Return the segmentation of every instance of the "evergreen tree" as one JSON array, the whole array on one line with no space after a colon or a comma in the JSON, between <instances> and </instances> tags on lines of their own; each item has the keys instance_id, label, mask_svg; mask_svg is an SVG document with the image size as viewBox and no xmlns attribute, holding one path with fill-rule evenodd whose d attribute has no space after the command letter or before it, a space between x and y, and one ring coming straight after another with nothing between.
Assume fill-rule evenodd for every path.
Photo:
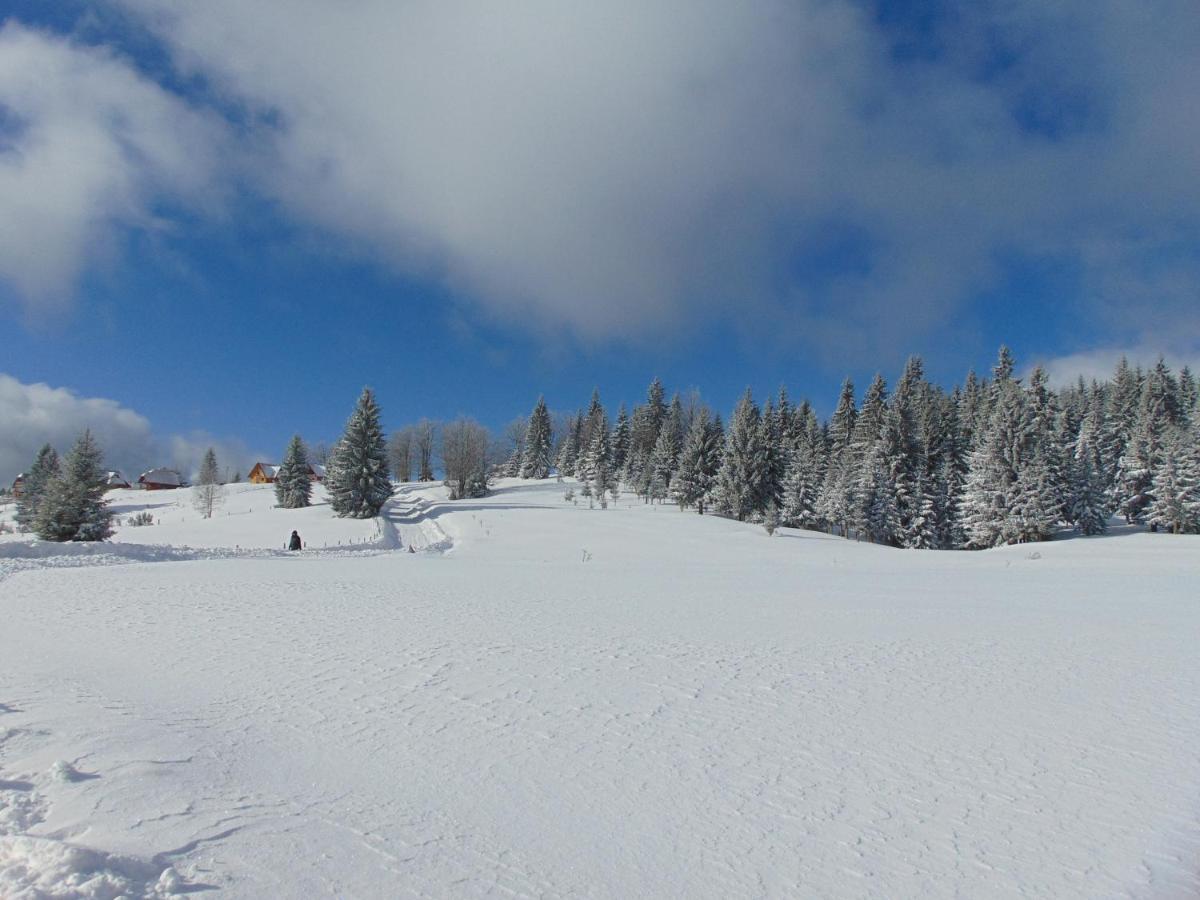
<instances>
[{"instance_id":1,"label":"evergreen tree","mask_svg":"<svg viewBox=\"0 0 1200 900\"><path fill-rule=\"evenodd\" d=\"M683 441L682 406L678 395L676 395L663 422L649 461L650 476L649 495L652 500L663 500L669 497L672 478L678 466Z\"/></svg>"},{"instance_id":2,"label":"evergreen tree","mask_svg":"<svg viewBox=\"0 0 1200 900\"><path fill-rule=\"evenodd\" d=\"M327 470L326 482L333 511L340 517L359 518L376 517L392 493L385 439L380 422L380 413L372 391L365 387L342 435L334 449Z\"/></svg>"},{"instance_id":3,"label":"evergreen tree","mask_svg":"<svg viewBox=\"0 0 1200 900\"><path fill-rule=\"evenodd\" d=\"M49 480L39 503L34 527L38 537L44 540L61 542L70 541L90 542L106 540L113 533L112 516L105 498L105 473L102 467L102 454L88 430L83 433L65 459L60 472Z\"/></svg>"},{"instance_id":4,"label":"evergreen tree","mask_svg":"<svg viewBox=\"0 0 1200 900\"><path fill-rule=\"evenodd\" d=\"M963 522L969 547L986 548L1003 544L1021 530L1010 521L1015 514L1016 487L1022 465L1027 457L1029 440L1029 417L1023 392L1013 380L1005 379L998 383L992 415L980 446L970 455L970 468L963 496Z\"/></svg>"},{"instance_id":5,"label":"evergreen tree","mask_svg":"<svg viewBox=\"0 0 1200 900\"><path fill-rule=\"evenodd\" d=\"M525 439L524 454L520 469L520 477L528 479L546 479L549 475L552 462L552 422L543 397L539 397L536 406L530 416Z\"/></svg>"},{"instance_id":6,"label":"evergreen tree","mask_svg":"<svg viewBox=\"0 0 1200 900\"><path fill-rule=\"evenodd\" d=\"M624 472L630 455L632 436L631 423L623 402L619 408L616 424L612 437L612 467L614 472L619 474Z\"/></svg>"},{"instance_id":7,"label":"evergreen tree","mask_svg":"<svg viewBox=\"0 0 1200 900\"><path fill-rule=\"evenodd\" d=\"M595 414L592 424L592 436L587 455L587 468L590 473L590 479L585 485L585 495L594 496L604 509L607 505L606 494L614 492L618 489L619 480L613 464L611 441L607 416L602 407Z\"/></svg>"},{"instance_id":8,"label":"evergreen tree","mask_svg":"<svg viewBox=\"0 0 1200 900\"><path fill-rule=\"evenodd\" d=\"M39 508L49 482L61 472L61 463L56 450L48 442L39 451L31 468L24 475L20 496L17 501L16 510L16 522L19 529L27 532L35 529Z\"/></svg>"},{"instance_id":9,"label":"evergreen tree","mask_svg":"<svg viewBox=\"0 0 1200 900\"><path fill-rule=\"evenodd\" d=\"M722 438L719 422L711 421L707 408L701 407L694 417L681 451L677 470L671 482L671 498L679 505L681 510L693 507L703 516L706 501L714 486L721 463L721 448Z\"/></svg>"},{"instance_id":10,"label":"evergreen tree","mask_svg":"<svg viewBox=\"0 0 1200 900\"><path fill-rule=\"evenodd\" d=\"M1179 396L1182 420L1185 426L1194 424L1200 403L1200 388L1189 367L1185 365L1179 372Z\"/></svg>"},{"instance_id":11,"label":"evergreen tree","mask_svg":"<svg viewBox=\"0 0 1200 900\"><path fill-rule=\"evenodd\" d=\"M282 463L276 475L275 490L277 505L283 508L301 508L308 507L311 501L312 485L307 450L299 434L293 436L285 452Z\"/></svg>"},{"instance_id":12,"label":"evergreen tree","mask_svg":"<svg viewBox=\"0 0 1200 900\"><path fill-rule=\"evenodd\" d=\"M588 413L580 432L580 449L577 459L575 476L586 485L595 480L597 461L594 454L602 449L610 457L606 457L606 467L611 465L611 447L607 414L600 400L598 391L594 391ZM601 443L595 440L596 432L599 428L604 431L604 439Z\"/></svg>"},{"instance_id":13,"label":"evergreen tree","mask_svg":"<svg viewBox=\"0 0 1200 900\"><path fill-rule=\"evenodd\" d=\"M848 537L856 470L852 446L857 417L854 387L853 382L848 378L843 382L837 406L829 424L827 437L828 461L821 497L818 504L818 512L822 520L831 528L840 530L843 537Z\"/></svg>"},{"instance_id":14,"label":"evergreen tree","mask_svg":"<svg viewBox=\"0 0 1200 900\"><path fill-rule=\"evenodd\" d=\"M1181 421L1175 387L1165 364L1160 360L1157 366L1144 380L1134 429L1118 464L1115 487L1117 507L1129 523L1142 521L1144 511L1154 500L1152 489L1153 476L1161 463L1165 432Z\"/></svg>"},{"instance_id":15,"label":"evergreen tree","mask_svg":"<svg viewBox=\"0 0 1200 900\"><path fill-rule=\"evenodd\" d=\"M1152 499L1146 511L1146 519L1152 526L1176 534L1193 534L1200 530L1200 450L1197 446L1196 431L1190 433L1181 427L1175 427L1165 436L1163 452L1157 462L1152 481Z\"/></svg>"},{"instance_id":16,"label":"evergreen tree","mask_svg":"<svg viewBox=\"0 0 1200 900\"><path fill-rule=\"evenodd\" d=\"M719 510L741 521L764 512L768 498L765 491L766 451L762 442L761 413L748 388L736 406L727 434L725 452L714 493Z\"/></svg>"},{"instance_id":17,"label":"evergreen tree","mask_svg":"<svg viewBox=\"0 0 1200 900\"><path fill-rule=\"evenodd\" d=\"M580 453L580 446L579 442L582 430L582 415L580 411L569 423L560 446L556 462L556 467L560 475L571 477L575 476L577 460Z\"/></svg>"}]
</instances>

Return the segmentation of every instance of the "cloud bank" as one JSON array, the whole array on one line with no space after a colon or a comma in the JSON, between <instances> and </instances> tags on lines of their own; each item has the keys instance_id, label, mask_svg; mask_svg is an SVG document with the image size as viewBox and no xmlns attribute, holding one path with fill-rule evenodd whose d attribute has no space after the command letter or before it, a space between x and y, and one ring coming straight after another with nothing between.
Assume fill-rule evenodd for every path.
<instances>
[{"instance_id":1,"label":"cloud bank","mask_svg":"<svg viewBox=\"0 0 1200 900\"><path fill-rule=\"evenodd\" d=\"M18 98L26 131L8 129L27 171L62 172L68 128L81 128L100 152L95 169L63 187L65 210L45 226L57 248L44 265L27 265L17 250L0 258L0 272L32 294L58 288L79 267L96 221L142 225L163 190L194 198L212 180L221 130L199 106L238 111L239 147L254 183L294 218L402 272L442 281L489 318L537 330L564 330L585 340L672 335L699 321L725 320L752 332L770 317L774 331L818 345L836 343L874 353L970 317L974 298L1000 284L1007 259L1048 259L1079 271L1079 310L1112 335L1177 347L1198 339L1177 322L1195 323L1200 245L1200 110L1192 96L1200 77L1200 19L1193 0L1152 0L1140 4L1067 2L948 3L933 24L900 21L865 3L836 0L734 4L716 2L475 4L365 0L335 5L309 0L125 0L120 6L165 43L179 72L208 86L185 101L138 75L116 57L8 27L0 44L0 86L23 53L39 74Z\"/></svg>"}]
</instances>

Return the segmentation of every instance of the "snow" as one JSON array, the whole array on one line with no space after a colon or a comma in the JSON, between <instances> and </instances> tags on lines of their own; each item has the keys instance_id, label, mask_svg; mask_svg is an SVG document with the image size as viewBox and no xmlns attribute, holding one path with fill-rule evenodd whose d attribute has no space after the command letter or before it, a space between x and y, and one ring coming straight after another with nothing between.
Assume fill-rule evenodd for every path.
<instances>
[{"instance_id":1,"label":"snow","mask_svg":"<svg viewBox=\"0 0 1200 900\"><path fill-rule=\"evenodd\" d=\"M114 504L152 503L160 525L120 529L119 541L91 551L9 540L0 554L0 897L168 897L216 887L224 897L529 896L1185 896L1200 893L1200 662L1195 651L1200 538L1131 533L974 553L899 551L785 528L769 539L762 528L623 499L607 511L563 501L564 484L505 481L492 497L449 503L441 487L404 485L378 521L335 521L325 509L273 510L269 486L232 492L219 518L200 520L183 496L114 491ZM289 555L277 549L295 524L311 543L363 537L363 543Z\"/></svg>"}]
</instances>

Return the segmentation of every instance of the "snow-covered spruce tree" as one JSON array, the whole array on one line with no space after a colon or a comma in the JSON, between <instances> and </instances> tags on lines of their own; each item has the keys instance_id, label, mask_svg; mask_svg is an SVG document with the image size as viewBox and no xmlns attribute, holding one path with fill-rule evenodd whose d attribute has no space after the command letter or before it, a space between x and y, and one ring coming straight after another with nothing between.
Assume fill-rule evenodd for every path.
<instances>
[{"instance_id":1,"label":"snow-covered spruce tree","mask_svg":"<svg viewBox=\"0 0 1200 900\"><path fill-rule=\"evenodd\" d=\"M847 378L843 383L835 411L829 423L827 438L827 465L821 497L818 503L818 513L821 519L831 530L840 531L843 537L848 537L855 475L855 468L852 449L852 441L857 415L853 382Z\"/></svg>"},{"instance_id":2,"label":"snow-covered spruce tree","mask_svg":"<svg viewBox=\"0 0 1200 900\"><path fill-rule=\"evenodd\" d=\"M1023 463L1012 492L1010 513L1003 524L1002 542L1010 544L1035 542L1047 540L1058 517L1059 501L1042 448L1038 447L1030 458Z\"/></svg>"},{"instance_id":3,"label":"snow-covered spruce tree","mask_svg":"<svg viewBox=\"0 0 1200 900\"><path fill-rule=\"evenodd\" d=\"M789 527L812 529L819 527L820 519L817 510L821 480L819 461L814 449L807 440L801 439L800 445L791 452L783 483L783 504L781 510L781 521Z\"/></svg>"},{"instance_id":4,"label":"snow-covered spruce tree","mask_svg":"<svg viewBox=\"0 0 1200 900\"><path fill-rule=\"evenodd\" d=\"M590 473L588 484L589 496L594 496L603 509L607 507L606 495L618 490L619 482L616 471L613 466L611 440L607 416L602 407L596 412L591 431L591 441L587 454L587 468Z\"/></svg>"},{"instance_id":5,"label":"snow-covered spruce tree","mask_svg":"<svg viewBox=\"0 0 1200 900\"><path fill-rule=\"evenodd\" d=\"M337 516L350 518L370 518L377 516L392 493L385 439L380 422L380 412L372 391L365 387L333 452L327 469L326 484L329 494L331 507Z\"/></svg>"},{"instance_id":6,"label":"snow-covered spruce tree","mask_svg":"<svg viewBox=\"0 0 1200 900\"><path fill-rule=\"evenodd\" d=\"M312 485L307 450L299 434L293 436L285 452L283 460L276 476L275 491L277 506L284 508L307 508L311 502Z\"/></svg>"},{"instance_id":7,"label":"snow-covered spruce tree","mask_svg":"<svg viewBox=\"0 0 1200 900\"><path fill-rule=\"evenodd\" d=\"M556 467L560 475L573 476L577 474L576 469L581 450L580 441L583 428L583 417L581 411L570 421L560 447L556 461Z\"/></svg>"},{"instance_id":8,"label":"snow-covered spruce tree","mask_svg":"<svg viewBox=\"0 0 1200 900\"><path fill-rule=\"evenodd\" d=\"M761 413L748 388L735 408L727 433L725 451L714 492L714 501L718 510L741 521L759 515L764 511L768 498L765 491L766 452L762 442Z\"/></svg>"},{"instance_id":9,"label":"snow-covered spruce tree","mask_svg":"<svg viewBox=\"0 0 1200 900\"><path fill-rule=\"evenodd\" d=\"M887 409L887 387L883 376L877 373L868 388L855 423L855 427L851 440L852 474L846 487L850 490L846 500L851 527L861 532L866 532L877 478L875 467L874 451L881 438L882 427Z\"/></svg>"},{"instance_id":10,"label":"snow-covered spruce tree","mask_svg":"<svg viewBox=\"0 0 1200 900\"><path fill-rule=\"evenodd\" d=\"M649 489L649 499L661 501L667 499L670 495L671 482L678 465L683 442L682 406L679 396L675 395L661 427L649 461L650 476Z\"/></svg>"},{"instance_id":11,"label":"snow-covered spruce tree","mask_svg":"<svg viewBox=\"0 0 1200 900\"><path fill-rule=\"evenodd\" d=\"M616 423L612 436L612 468L619 478L623 476L630 453L632 436L631 424L624 402L619 407Z\"/></svg>"},{"instance_id":12,"label":"snow-covered spruce tree","mask_svg":"<svg viewBox=\"0 0 1200 900\"><path fill-rule=\"evenodd\" d=\"M979 446L970 456L970 467L964 491L962 507L963 523L968 546L977 549L999 546L1017 531L1010 521L1014 513L1014 492L1022 465L1027 457L1029 441L1029 419L1024 393L1013 379L1007 377L994 385L993 411Z\"/></svg>"},{"instance_id":13,"label":"snow-covered spruce tree","mask_svg":"<svg viewBox=\"0 0 1200 900\"><path fill-rule=\"evenodd\" d=\"M1105 533L1110 512L1107 505L1107 493L1104 489L1097 456L1087 443L1077 444L1075 456L1071 467L1072 479L1072 520L1077 530L1084 535L1096 535Z\"/></svg>"},{"instance_id":14,"label":"snow-covered spruce tree","mask_svg":"<svg viewBox=\"0 0 1200 900\"><path fill-rule=\"evenodd\" d=\"M528 479L544 479L548 477L552 466L552 421L543 397L539 397L536 405L530 416L525 439L524 456L521 465L520 477Z\"/></svg>"},{"instance_id":15,"label":"snow-covered spruce tree","mask_svg":"<svg viewBox=\"0 0 1200 900\"><path fill-rule=\"evenodd\" d=\"M587 415L584 420L579 437L580 443L576 466L575 477L587 486L593 481L597 462L593 454L602 448L593 440L597 430L602 428L605 432L606 439L603 443L604 451L608 452L611 446L608 437L608 417L600 398L598 390L594 390Z\"/></svg>"},{"instance_id":16,"label":"snow-covered spruce tree","mask_svg":"<svg viewBox=\"0 0 1200 900\"><path fill-rule=\"evenodd\" d=\"M1164 435L1174 425L1178 425L1181 420L1176 387L1164 362L1160 359L1156 367L1145 378L1140 397L1135 425L1118 465L1114 486L1116 506L1129 523L1142 521L1144 511L1154 500L1151 490L1153 475L1161 463Z\"/></svg>"},{"instance_id":17,"label":"snow-covered spruce tree","mask_svg":"<svg viewBox=\"0 0 1200 900\"><path fill-rule=\"evenodd\" d=\"M44 540L61 542L70 541L90 542L106 540L113 533L112 516L105 497L104 471L102 467L102 455L89 430L83 433L65 459L60 472L51 478L40 501L34 526L38 537Z\"/></svg>"},{"instance_id":18,"label":"snow-covered spruce tree","mask_svg":"<svg viewBox=\"0 0 1200 900\"><path fill-rule=\"evenodd\" d=\"M722 436L719 421L713 421L707 408L701 407L694 416L686 437L675 474L671 481L671 497L682 510L694 507L703 516L707 499L713 488L721 465L722 449Z\"/></svg>"},{"instance_id":19,"label":"snow-covered spruce tree","mask_svg":"<svg viewBox=\"0 0 1200 900\"><path fill-rule=\"evenodd\" d=\"M209 519L224 500L224 488L221 482L219 470L214 447L209 447L205 452L192 489L193 506L205 519Z\"/></svg>"},{"instance_id":20,"label":"snow-covered spruce tree","mask_svg":"<svg viewBox=\"0 0 1200 900\"><path fill-rule=\"evenodd\" d=\"M1181 415L1184 425L1191 425L1195 423L1200 405L1200 387L1197 382L1189 367L1185 365L1181 369L1179 375L1179 392Z\"/></svg>"},{"instance_id":21,"label":"snow-covered spruce tree","mask_svg":"<svg viewBox=\"0 0 1200 900\"><path fill-rule=\"evenodd\" d=\"M1146 521L1154 527L1175 534L1193 534L1200 530L1200 450L1197 446L1197 433L1194 428L1190 433L1181 427L1175 427L1164 437L1164 450L1153 473L1152 484L1152 499L1146 511Z\"/></svg>"},{"instance_id":22,"label":"snow-covered spruce tree","mask_svg":"<svg viewBox=\"0 0 1200 900\"><path fill-rule=\"evenodd\" d=\"M912 488L910 477L906 471L905 458L901 444L900 413L894 404L884 408L878 438L870 447L860 469L860 480L857 493L860 510L859 528L872 542L895 546L904 546L904 526L901 510L909 505Z\"/></svg>"},{"instance_id":23,"label":"snow-covered spruce tree","mask_svg":"<svg viewBox=\"0 0 1200 900\"><path fill-rule=\"evenodd\" d=\"M39 451L29 471L24 474L20 496L17 500L16 509L16 522L19 529L26 532L34 530L39 508L49 482L61 471L61 463L57 452L48 442Z\"/></svg>"}]
</instances>

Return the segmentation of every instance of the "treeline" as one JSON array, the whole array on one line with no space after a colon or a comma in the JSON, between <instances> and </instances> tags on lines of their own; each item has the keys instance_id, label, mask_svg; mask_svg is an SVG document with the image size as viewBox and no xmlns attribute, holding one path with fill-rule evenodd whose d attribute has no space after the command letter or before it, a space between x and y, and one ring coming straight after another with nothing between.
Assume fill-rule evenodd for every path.
<instances>
[{"instance_id":1,"label":"treeline","mask_svg":"<svg viewBox=\"0 0 1200 900\"><path fill-rule=\"evenodd\" d=\"M543 479L553 471L582 481L584 494L603 505L624 486L648 502L666 502L745 520L823 530L892 546L937 549L977 548L1044 540L1058 527L1073 527L1083 534L1103 534L1112 515L1175 533L1200 532L1200 416L1196 378L1185 368L1175 376L1162 360L1148 372L1121 362L1111 380L1053 390L1040 366L1022 384L1008 348L1002 348L990 379L971 374L950 392L926 380L921 359L911 358L892 392L877 374L858 403L853 382L844 382L833 415L822 423L807 400L793 404L784 388L761 408L747 389L726 424L694 395L667 401L663 385L655 378L644 401L628 413L622 404L612 425L597 392L587 409L554 424L541 399L510 452L502 474Z\"/></svg>"}]
</instances>

